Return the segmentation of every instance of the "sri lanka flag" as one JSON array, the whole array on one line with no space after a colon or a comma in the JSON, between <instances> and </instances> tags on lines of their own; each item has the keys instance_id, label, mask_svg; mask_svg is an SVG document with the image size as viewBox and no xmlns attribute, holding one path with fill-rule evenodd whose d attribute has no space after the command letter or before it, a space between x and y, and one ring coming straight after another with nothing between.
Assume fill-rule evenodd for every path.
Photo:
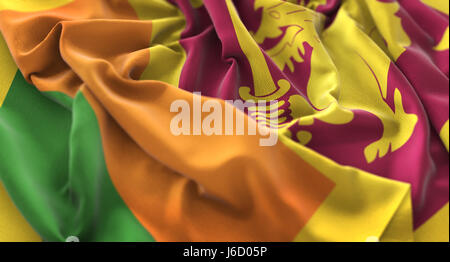
<instances>
[{"instance_id":1,"label":"sri lanka flag","mask_svg":"<svg viewBox=\"0 0 450 262\"><path fill-rule=\"evenodd\" d=\"M103 0L0 0L0 241L64 241L72 235L82 241L367 241L449 241L449 3L444 0ZM260 134L220 135L215 134L175 135L170 130L171 121L176 114L170 110L173 101L183 100L192 108L197 98L203 103L214 102L242 117L246 125L262 123L279 136L276 145L265 147L259 145ZM241 111L225 100L246 102L256 100L271 102L267 114L251 108Z\"/></svg>"}]
</instances>

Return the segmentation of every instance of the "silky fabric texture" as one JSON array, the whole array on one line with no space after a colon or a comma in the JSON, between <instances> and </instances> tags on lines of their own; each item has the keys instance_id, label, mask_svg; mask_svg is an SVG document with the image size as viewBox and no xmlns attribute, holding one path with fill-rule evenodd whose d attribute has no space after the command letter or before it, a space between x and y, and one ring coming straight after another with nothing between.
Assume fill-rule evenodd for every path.
<instances>
[{"instance_id":1,"label":"silky fabric texture","mask_svg":"<svg viewBox=\"0 0 450 262\"><path fill-rule=\"evenodd\" d=\"M0 2L0 28L19 71L10 85L7 80L1 87L6 96L0 115L4 125L1 130L3 157L0 161L2 182L25 217L45 240L61 240L70 235L78 235L84 241L113 240L208 241L362 241L373 235L384 241L415 241L425 233L414 236L413 232L441 211L437 224L448 222L448 128L448 6L420 1L287 1L271 0L139 1L95 1L75 0L11 5ZM219 101L223 108L231 107L224 99L277 101L277 122L270 121L267 114L231 109L244 117L246 125L256 121L264 123L280 134L280 141L273 147L258 146L259 136L172 136L169 126L174 114L169 111L171 102L179 99L187 100L192 109L195 99ZM24 158L8 161L6 156L20 146L14 144L13 131L22 128L25 135L32 126L15 126L17 94L24 93L22 74L45 98L67 111L57 118L63 129L50 119L41 120L60 132L59 153L49 159L59 163L58 168L49 165L52 175L42 174L48 182L26 185L36 171L16 170ZM88 146L101 145L107 170L76 170L78 160L68 153L66 140L71 142L70 147L83 149L85 155L98 151ZM83 190L83 183L94 185L80 174L96 174L115 186L98 196ZM71 138L77 128L97 120L99 128L90 129L91 142ZM81 202L94 200L105 205L104 209L85 207ZM37 146L25 162L40 154ZM121 215L110 210L121 210L126 222L119 222ZM208 97L198 97L190 92L200 92ZM118 193L122 199L106 200ZM66 183L77 176L76 183Z\"/></svg>"}]
</instances>

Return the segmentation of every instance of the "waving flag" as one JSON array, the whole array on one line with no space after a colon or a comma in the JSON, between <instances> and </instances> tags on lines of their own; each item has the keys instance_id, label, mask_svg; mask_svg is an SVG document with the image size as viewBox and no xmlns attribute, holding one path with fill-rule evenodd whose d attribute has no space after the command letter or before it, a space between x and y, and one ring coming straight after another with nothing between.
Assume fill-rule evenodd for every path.
<instances>
[{"instance_id":1,"label":"waving flag","mask_svg":"<svg viewBox=\"0 0 450 262\"><path fill-rule=\"evenodd\" d=\"M0 241L64 241L72 235L83 241L364 241L375 238L384 241L448 241L449 213L449 6L447 1L408 0L36 0L0 1L0 154ZM207 134L173 135L171 123L176 113L170 109L174 101L186 101L186 107L195 109L197 100L204 104L216 104L233 112L248 126L259 122L280 136L275 146L260 146L261 134ZM241 110L226 101L264 101L271 106L256 106Z\"/></svg>"}]
</instances>

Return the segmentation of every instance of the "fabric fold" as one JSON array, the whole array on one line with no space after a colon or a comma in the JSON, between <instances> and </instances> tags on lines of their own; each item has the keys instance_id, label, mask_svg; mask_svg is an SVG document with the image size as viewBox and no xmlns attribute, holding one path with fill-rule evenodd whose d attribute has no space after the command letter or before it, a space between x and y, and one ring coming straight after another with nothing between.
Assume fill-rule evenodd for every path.
<instances>
[{"instance_id":1,"label":"fabric fold","mask_svg":"<svg viewBox=\"0 0 450 262\"><path fill-rule=\"evenodd\" d=\"M43 240L62 241L72 234L85 241L365 241L374 237L383 241L412 241L428 238L421 228L435 228L427 223L448 206L448 41L448 10L439 5L417 0L318 1L288 0L210 0L196 1L174 0L123 0L117 1L59 0L13 5L0 0L0 30L7 44L0 42L0 62L8 69L0 74L0 178L14 202ZM263 123L279 140L274 146L260 146L261 134L228 135L174 135L169 127L177 113L170 110L174 101L184 101L188 108L214 102L222 108L220 124L225 127L226 111L242 119L245 127ZM246 102L256 100L275 103L275 112L238 109L225 100ZM209 112L199 110L200 121L206 118Z\"/></svg>"}]
</instances>

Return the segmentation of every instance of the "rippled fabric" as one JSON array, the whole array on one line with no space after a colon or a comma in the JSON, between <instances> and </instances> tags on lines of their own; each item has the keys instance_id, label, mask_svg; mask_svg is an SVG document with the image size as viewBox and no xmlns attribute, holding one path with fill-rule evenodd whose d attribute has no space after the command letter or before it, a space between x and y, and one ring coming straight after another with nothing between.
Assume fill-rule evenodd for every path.
<instances>
[{"instance_id":1,"label":"rippled fabric","mask_svg":"<svg viewBox=\"0 0 450 262\"><path fill-rule=\"evenodd\" d=\"M59 0L10 2L0 0L0 29L9 49L3 43L1 57L7 71L0 73L0 141L0 178L15 204L30 224L44 240L61 241L70 236L79 236L81 241L288 241L364 241L371 236L386 241L419 241L448 240L448 231L435 230L448 222L449 169L448 162L449 120L448 71L448 5L446 1L390 0L189 0ZM256 122L263 123L279 134L279 142L273 147L259 147L260 135L228 136L173 136L170 130L170 121L176 115L169 110L172 101L185 99L192 108L195 100L215 101L244 118L246 125ZM255 100L276 101L277 122L271 121L268 114L246 110L242 113L224 100ZM201 98L192 92L201 92Z\"/></svg>"}]
</instances>

